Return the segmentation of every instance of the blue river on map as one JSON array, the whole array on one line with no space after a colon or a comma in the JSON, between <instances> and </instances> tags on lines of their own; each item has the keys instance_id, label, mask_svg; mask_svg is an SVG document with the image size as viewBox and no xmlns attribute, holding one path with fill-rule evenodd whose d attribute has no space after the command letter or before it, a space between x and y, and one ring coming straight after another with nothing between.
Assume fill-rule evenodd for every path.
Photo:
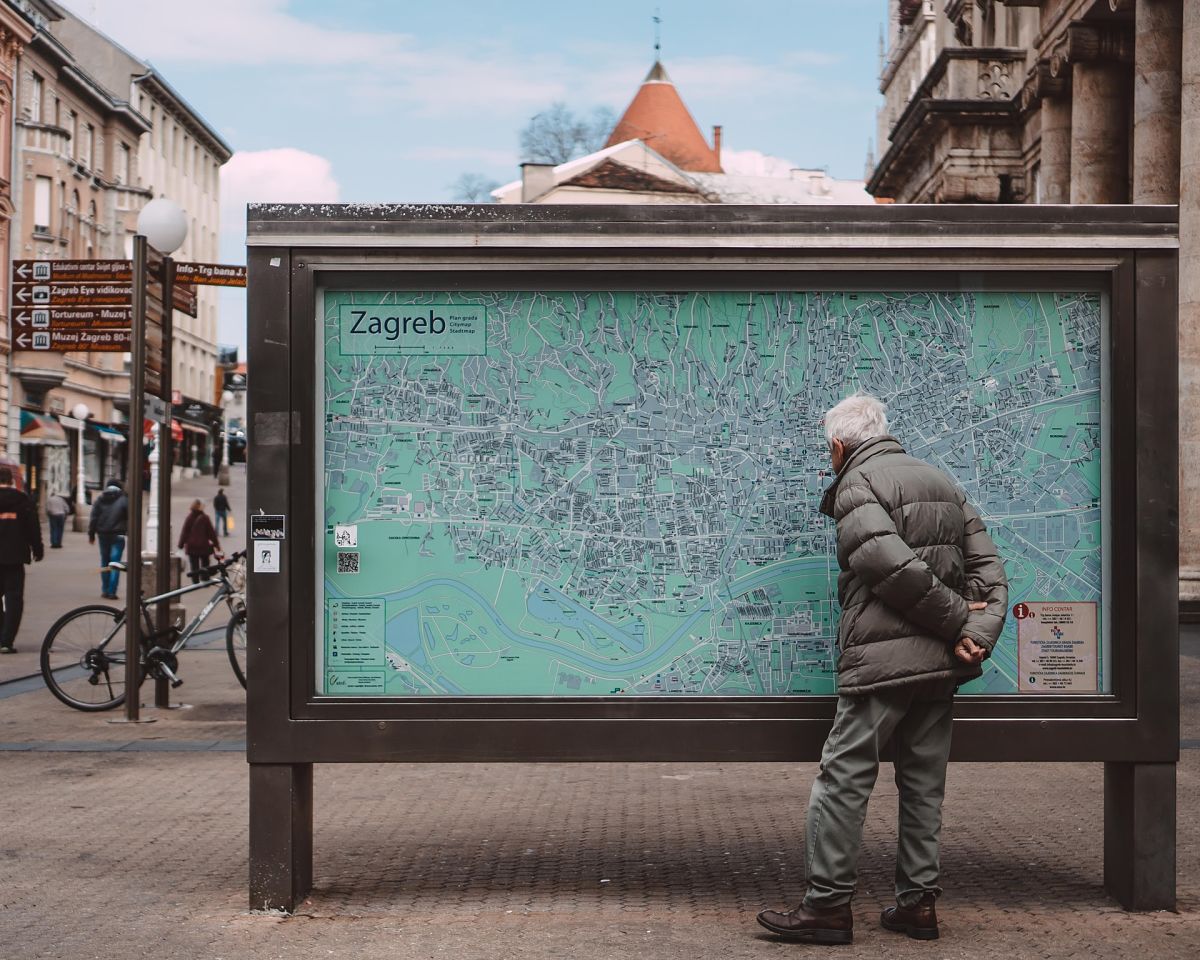
<instances>
[{"instance_id":1,"label":"blue river on map","mask_svg":"<svg viewBox=\"0 0 1200 960\"><path fill-rule=\"evenodd\" d=\"M666 640L632 660L610 660L594 657L565 645L520 635L503 622L490 603L469 585L441 577L420 582L404 590L385 595L355 599L372 599L390 602L402 602L412 599L431 587L442 587L454 590L468 597L489 617L499 633L516 645L541 649L582 668L610 672L616 669L638 671L658 664L662 650L668 650L699 621L713 611L706 605L693 612ZM824 557L805 557L773 565L768 568L748 573L727 585L728 596L737 596L780 577L794 574L805 568L817 567L828 570L829 561ZM633 645L630 635L615 628L578 603L556 591L558 602L570 604L576 609L581 620L603 626L605 635L617 633L622 640ZM351 599L326 580L326 595L335 599Z\"/></svg>"}]
</instances>

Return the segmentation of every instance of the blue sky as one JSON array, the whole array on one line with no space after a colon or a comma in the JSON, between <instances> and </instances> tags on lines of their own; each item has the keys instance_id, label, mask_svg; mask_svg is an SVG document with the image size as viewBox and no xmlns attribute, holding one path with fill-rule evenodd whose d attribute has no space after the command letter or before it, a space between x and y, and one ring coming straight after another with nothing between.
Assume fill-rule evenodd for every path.
<instances>
[{"instance_id":1,"label":"blue sky","mask_svg":"<svg viewBox=\"0 0 1200 960\"><path fill-rule=\"evenodd\" d=\"M503 183L518 177L517 134L533 114L558 100L582 112L602 105L623 112L653 60L653 14L662 13L662 59L703 132L722 124L726 151L767 154L798 166L825 167L836 177L861 177L877 104L877 42L886 0L753 0L607 0L603 3L469 0L204 0L59 0L159 69L238 153L223 173L222 260L243 262L243 204L249 200L438 201L452 199L452 184L463 172L476 172ZM221 340L244 344L242 303L234 294L222 304Z\"/></svg>"}]
</instances>

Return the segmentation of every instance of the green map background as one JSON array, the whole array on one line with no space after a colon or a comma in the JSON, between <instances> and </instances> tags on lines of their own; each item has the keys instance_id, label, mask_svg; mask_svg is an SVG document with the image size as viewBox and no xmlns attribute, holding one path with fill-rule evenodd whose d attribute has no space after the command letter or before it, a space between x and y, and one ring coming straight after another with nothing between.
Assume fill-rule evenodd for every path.
<instances>
[{"instance_id":1,"label":"green map background","mask_svg":"<svg viewBox=\"0 0 1200 960\"><path fill-rule=\"evenodd\" d=\"M1006 560L1012 600L1101 600L1101 297L1093 293L783 293L431 292L324 293L325 535L319 692L336 693L328 613L330 599L378 598L385 667L341 669L361 696L833 694L837 605L833 526L816 508L831 471L820 421L826 408L860 387L885 399L894 433L912 453L949 471L978 506ZM489 314L486 356L341 356L337 308L349 304L482 304ZM1015 624L1010 617L998 649L966 693L1016 693ZM334 524L356 524L358 547L338 551ZM358 554L358 573L338 573L338 552Z\"/></svg>"}]
</instances>

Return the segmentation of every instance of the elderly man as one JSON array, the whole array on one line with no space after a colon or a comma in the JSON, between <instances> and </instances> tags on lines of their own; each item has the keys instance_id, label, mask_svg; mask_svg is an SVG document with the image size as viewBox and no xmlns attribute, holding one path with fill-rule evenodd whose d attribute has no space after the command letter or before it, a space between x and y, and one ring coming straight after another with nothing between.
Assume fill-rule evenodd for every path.
<instances>
[{"instance_id":1,"label":"elderly man","mask_svg":"<svg viewBox=\"0 0 1200 960\"><path fill-rule=\"evenodd\" d=\"M952 699L957 686L979 675L1004 625L1008 589L1002 562L978 515L949 475L905 453L888 431L884 405L872 396L854 395L827 412L824 423L836 476L823 498L820 511L836 519L840 605L837 711L812 791L806 826L807 894L791 912L763 911L758 923L785 939L816 943L851 943L858 854L864 818L884 745L892 740L899 805L895 906L883 910L882 926L916 939L936 939L941 813L952 726Z\"/></svg>"}]
</instances>

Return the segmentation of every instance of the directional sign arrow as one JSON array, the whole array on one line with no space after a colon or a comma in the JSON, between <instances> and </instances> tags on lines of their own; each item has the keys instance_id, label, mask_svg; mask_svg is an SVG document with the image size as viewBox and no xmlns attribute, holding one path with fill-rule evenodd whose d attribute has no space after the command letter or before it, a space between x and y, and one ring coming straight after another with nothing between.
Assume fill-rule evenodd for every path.
<instances>
[{"instance_id":1,"label":"directional sign arrow","mask_svg":"<svg viewBox=\"0 0 1200 960\"><path fill-rule=\"evenodd\" d=\"M128 306L131 302L131 289L127 280L91 282L44 282L13 281L13 300L21 305L46 306L75 306L80 307L110 305L115 306Z\"/></svg>"},{"instance_id":2,"label":"directional sign arrow","mask_svg":"<svg viewBox=\"0 0 1200 960\"><path fill-rule=\"evenodd\" d=\"M70 282L98 282L129 281L132 275L132 265L130 260L12 260L13 275L20 281L61 283Z\"/></svg>"},{"instance_id":3,"label":"directional sign arrow","mask_svg":"<svg viewBox=\"0 0 1200 960\"><path fill-rule=\"evenodd\" d=\"M29 345L29 338L26 334L22 333L15 338L18 346L24 348Z\"/></svg>"}]
</instances>

